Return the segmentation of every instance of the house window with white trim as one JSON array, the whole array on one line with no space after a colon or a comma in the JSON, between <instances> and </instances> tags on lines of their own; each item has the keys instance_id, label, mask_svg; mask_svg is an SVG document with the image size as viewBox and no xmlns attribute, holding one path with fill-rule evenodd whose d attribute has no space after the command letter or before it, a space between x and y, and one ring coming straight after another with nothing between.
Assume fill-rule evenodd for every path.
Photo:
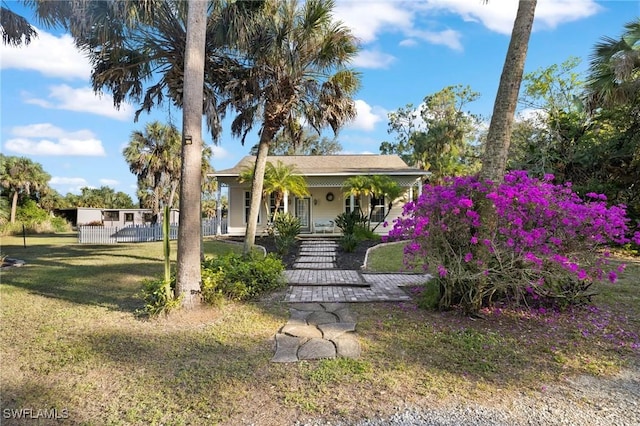
<instances>
[{"instance_id":1,"label":"house window with white trim","mask_svg":"<svg viewBox=\"0 0 640 426\"><path fill-rule=\"evenodd\" d=\"M270 195L269 210L270 214L270 218L272 218L275 211L275 198L276 198L274 193L271 193ZM284 213L284 199L282 199L278 208L278 212L280 213Z\"/></svg>"},{"instance_id":2,"label":"house window with white trim","mask_svg":"<svg viewBox=\"0 0 640 426\"><path fill-rule=\"evenodd\" d=\"M245 191L244 194L244 223L246 224L248 221L251 205L251 192L249 191ZM258 224L262 223L261 222L261 208L258 213Z\"/></svg>"},{"instance_id":3,"label":"house window with white trim","mask_svg":"<svg viewBox=\"0 0 640 426\"><path fill-rule=\"evenodd\" d=\"M344 211L347 212L347 213L351 211L351 197L347 197L345 198ZM356 196L355 198L354 196L354 211L359 211L360 207L360 205L359 201L360 197Z\"/></svg>"},{"instance_id":4,"label":"house window with white trim","mask_svg":"<svg viewBox=\"0 0 640 426\"><path fill-rule=\"evenodd\" d=\"M384 221L386 205L385 204L385 199L384 195L380 196L381 197L373 196L371 198L371 207L373 212L371 216L371 222L382 222Z\"/></svg>"}]
</instances>

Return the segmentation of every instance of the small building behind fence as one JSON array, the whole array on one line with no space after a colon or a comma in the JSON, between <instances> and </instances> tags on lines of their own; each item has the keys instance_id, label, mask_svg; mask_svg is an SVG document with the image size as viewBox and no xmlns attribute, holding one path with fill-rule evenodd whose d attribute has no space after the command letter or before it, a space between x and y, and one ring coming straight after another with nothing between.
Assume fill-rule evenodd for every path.
<instances>
[{"instance_id":1,"label":"small building behind fence","mask_svg":"<svg viewBox=\"0 0 640 426\"><path fill-rule=\"evenodd\" d=\"M108 226L90 226L84 225L78 226L78 242L82 244L108 244L159 241L163 239L163 232L161 224L117 226ZM223 235L227 233L227 222L226 217L222 219L215 218L202 221L202 235L206 236ZM174 224L170 226L170 233L169 238L174 241L178 236L178 225Z\"/></svg>"}]
</instances>

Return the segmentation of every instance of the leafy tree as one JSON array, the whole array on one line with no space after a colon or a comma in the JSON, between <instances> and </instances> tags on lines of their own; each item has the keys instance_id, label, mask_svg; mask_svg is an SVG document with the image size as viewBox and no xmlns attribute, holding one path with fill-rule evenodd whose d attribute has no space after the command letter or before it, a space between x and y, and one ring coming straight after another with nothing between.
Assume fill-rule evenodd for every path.
<instances>
[{"instance_id":1,"label":"leafy tree","mask_svg":"<svg viewBox=\"0 0 640 426\"><path fill-rule=\"evenodd\" d=\"M477 134L480 122L478 117L464 110L465 106L479 97L479 93L472 91L469 86L456 85L446 87L440 91L425 97L420 107L415 108L410 104L389 114L389 127L388 132L396 134L396 142L383 142L380 147L381 154L398 154L409 164L432 172L434 180L439 180L444 177L470 173L474 171L478 154Z\"/></svg>"},{"instance_id":2,"label":"leafy tree","mask_svg":"<svg viewBox=\"0 0 640 426\"><path fill-rule=\"evenodd\" d=\"M534 19L537 0L520 0L502 72L487 136L480 174L481 178L497 182L501 181L505 172L510 142L511 132L525 63L529 40Z\"/></svg>"},{"instance_id":3,"label":"leafy tree","mask_svg":"<svg viewBox=\"0 0 640 426\"><path fill-rule=\"evenodd\" d=\"M4 156L0 153L0 184L8 193L11 198L11 205L10 222L15 224L17 206L19 197L31 195L36 195L40 192L45 192L48 188L48 183L51 177L49 174L44 171L41 165L25 157Z\"/></svg>"},{"instance_id":4,"label":"leafy tree","mask_svg":"<svg viewBox=\"0 0 640 426\"><path fill-rule=\"evenodd\" d=\"M269 148L268 156L276 156L299 155L310 156L315 155L320 156L337 154L343 150L342 144L335 138L322 137L314 132L303 132L298 141L284 129L275 136L273 143ZM250 155L257 155L258 147L258 143L251 148Z\"/></svg>"},{"instance_id":5,"label":"leafy tree","mask_svg":"<svg viewBox=\"0 0 640 426\"><path fill-rule=\"evenodd\" d=\"M525 74L523 91L520 100L521 104L536 111L534 116L523 120L515 124L511 135L512 141L509 159L509 167L513 169L524 169L540 177L547 173L554 173L561 179L565 179L565 174L582 150L580 146L586 142L585 136L590 124L583 107L581 93L583 86L580 74L575 71L580 62L578 58L571 57L560 65L556 64Z\"/></svg>"},{"instance_id":6,"label":"leafy tree","mask_svg":"<svg viewBox=\"0 0 640 426\"><path fill-rule=\"evenodd\" d=\"M268 152L277 133L285 127L298 126L302 118L317 131L329 124L335 134L346 120L355 117L355 105L351 97L359 85L359 75L345 66L357 54L357 42L349 29L333 20L332 13L334 2L330 0L310 0L300 4L295 0L267 2L261 19L254 22L243 49L249 66L242 72L236 71L236 79L226 87L231 96L227 106L233 106L239 112L232 124L232 130L235 135L244 137L257 121L261 122L260 135L251 191L252 196L245 237L244 253L250 252L254 244Z\"/></svg>"},{"instance_id":7,"label":"leafy tree","mask_svg":"<svg viewBox=\"0 0 640 426\"><path fill-rule=\"evenodd\" d=\"M297 173L294 165L285 165L282 161L278 160L275 166L272 162L267 162L265 170L262 197L267 211L269 211L269 200L271 195L274 194L274 210L270 219L273 220L273 216L277 213L286 193L299 197L301 197L309 195L308 188L304 176ZM252 182L254 179L253 175L254 169L245 169L238 178L241 183L248 182Z\"/></svg>"}]
</instances>

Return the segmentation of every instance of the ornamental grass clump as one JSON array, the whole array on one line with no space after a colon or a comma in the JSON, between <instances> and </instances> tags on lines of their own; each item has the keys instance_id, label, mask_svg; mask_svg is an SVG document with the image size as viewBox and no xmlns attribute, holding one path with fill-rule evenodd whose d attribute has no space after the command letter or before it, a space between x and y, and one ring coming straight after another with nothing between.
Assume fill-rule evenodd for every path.
<instances>
[{"instance_id":1,"label":"ornamental grass clump","mask_svg":"<svg viewBox=\"0 0 640 426\"><path fill-rule=\"evenodd\" d=\"M613 283L623 268L609 265L606 245L640 242L640 231L630 238L625 206L607 206L605 195L588 193L583 200L572 189L571 184L558 185L552 184L553 176L549 174L540 180L529 177L525 171L514 171L506 175L503 183L496 185L470 177L452 178L437 186L425 185L422 196L404 206L404 216L396 220L388 238L392 240L410 240L405 249L405 264L420 265L431 270L439 287L438 307L443 310L459 304L467 311L473 312L497 302L536 307L561 308L586 302L591 298L590 286L595 281L607 279ZM480 213L482 203L488 203L483 211L489 211L484 219Z\"/></svg>"}]
</instances>

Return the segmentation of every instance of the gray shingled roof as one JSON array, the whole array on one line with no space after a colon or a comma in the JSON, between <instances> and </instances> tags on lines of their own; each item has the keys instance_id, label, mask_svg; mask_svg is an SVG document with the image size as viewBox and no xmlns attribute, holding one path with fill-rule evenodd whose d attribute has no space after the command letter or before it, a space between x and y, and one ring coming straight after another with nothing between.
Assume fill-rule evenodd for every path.
<instances>
[{"instance_id":1,"label":"gray shingled roof","mask_svg":"<svg viewBox=\"0 0 640 426\"><path fill-rule=\"evenodd\" d=\"M267 160L275 165L279 160L286 165L294 165L299 173L306 176L331 175L352 175L375 174L416 175L425 175L429 173L420 169L410 168L398 155L369 155L340 155L318 156L269 156ZM217 171L210 176L237 176L245 169L255 164L256 156L245 156L235 167Z\"/></svg>"}]
</instances>

